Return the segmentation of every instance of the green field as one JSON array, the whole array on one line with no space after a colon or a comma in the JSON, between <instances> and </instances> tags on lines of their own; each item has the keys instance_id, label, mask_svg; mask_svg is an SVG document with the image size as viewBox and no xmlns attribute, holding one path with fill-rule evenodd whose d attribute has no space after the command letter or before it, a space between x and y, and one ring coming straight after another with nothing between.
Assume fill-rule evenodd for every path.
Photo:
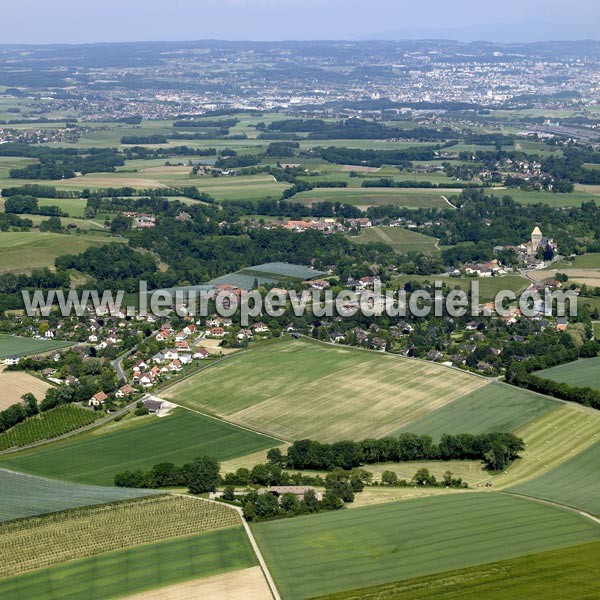
<instances>
[{"instance_id":1,"label":"green field","mask_svg":"<svg viewBox=\"0 0 600 600\"><path fill-rule=\"evenodd\" d=\"M516 460L502 473L494 475L494 488L503 488L519 485L552 470L593 445L600 436L600 411L571 404L561 403L553 409L533 419L514 432L525 441L526 447L520 454L520 458Z\"/></svg>"},{"instance_id":2,"label":"green field","mask_svg":"<svg viewBox=\"0 0 600 600\"><path fill-rule=\"evenodd\" d=\"M0 334L0 359L10 356L25 356L39 353L43 353L73 345L69 342L41 339L37 339L14 336L4 334Z\"/></svg>"},{"instance_id":3,"label":"green field","mask_svg":"<svg viewBox=\"0 0 600 600\"><path fill-rule=\"evenodd\" d=\"M388 434L417 418L438 409L461 396L486 384L486 380L424 361L418 361L347 347L340 347L304 340L287 340L278 344L239 353L166 390L163 396L183 405L224 416L229 420L291 441L308 437L322 441L363 438Z\"/></svg>"},{"instance_id":4,"label":"green field","mask_svg":"<svg viewBox=\"0 0 600 600\"><path fill-rule=\"evenodd\" d=\"M25 167L29 165L39 162L35 159L20 157L0 157L0 178L5 178L9 177L10 170L15 169L20 169Z\"/></svg>"},{"instance_id":5,"label":"green field","mask_svg":"<svg viewBox=\"0 0 600 600\"><path fill-rule=\"evenodd\" d=\"M62 212L66 213L71 217L83 217L86 206L86 199L71 199L38 198L38 206L58 206Z\"/></svg>"},{"instance_id":6,"label":"green field","mask_svg":"<svg viewBox=\"0 0 600 600\"><path fill-rule=\"evenodd\" d=\"M0 596L5 600L23 600L37 598L48 600L103 600L125 596L182 582L255 566L257 561L242 526L182 538L154 543L101 554L34 571L6 579L0 580Z\"/></svg>"},{"instance_id":7,"label":"green field","mask_svg":"<svg viewBox=\"0 0 600 600\"><path fill-rule=\"evenodd\" d=\"M46 267L53 268L57 257L66 254L76 254L84 252L87 248L100 246L119 240L105 235L95 234L82 235L33 232L3 232L0 236L0 252L2 256L2 261L0 265L0 272L13 271L29 271L33 269Z\"/></svg>"},{"instance_id":8,"label":"green field","mask_svg":"<svg viewBox=\"0 0 600 600\"><path fill-rule=\"evenodd\" d=\"M556 264L560 265L567 264L570 268L585 269L600 269L600 253L589 253L574 257L572 260L570 259L567 261Z\"/></svg>"},{"instance_id":9,"label":"green field","mask_svg":"<svg viewBox=\"0 0 600 600\"><path fill-rule=\"evenodd\" d=\"M390 188L316 188L315 189L297 194L293 197L294 201L310 204L327 201L332 202L340 202L363 207L393 204L410 208L438 208L449 207L442 195L448 196L450 192L445 190ZM453 193L459 193L461 190L452 190Z\"/></svg>"},{"instance_id":10,"label":"green field","mask_svg":"<svg viewBox=\"0 0 600 600\"><path fill-rule=\"evenodd\" d=\"M529 282L524 278L518 275L509 275L479 278L475 277L449 277L445 275L429 275L425 276L421 275L400 275L393 279L394 285L403 286L407 281L427 282L431 284L438 281L444 283L451 289L457 288L469 292L475 285L479 286L480 301L485 302L492 301L500 291L506 290L510 290L517 293L526 288Z\"/></svg>"},{"instance_id":11,"label":"green field","mask_svg":"<svg viewBox=\"0 0 600 600\"><path fill-rule=\"evenodd\" d=\"M149 495L156 492L149 490L141 490L130 488L120 488L96 486L88 486L43 478L4 469L0 469L0 521L5 521L66 510L82 506L101 504Z\"/></svg>"},{"instance_id":12,"label":"green field","mask_svg":"<svg viewBox=\"0 0 600 600\"><path fill-rule=\"evenodd\" d=\"M240 515L233 509L223 504L189 496L165 495L151 496L109 504L75 508L67 511L21 519L0 524L0 536L3 542L0 548L0 577L8 577L29 571L72 560L124 548L236 526L240 525Z\"/></svg>"},{"instance_id":13,"label":"green field","mask_svg":"<svg viewBox=\"0 0 600 600\"><path fill-rule=\"evenodd\" d=\"M60 405L52 409L31 417L0 434L0 451L25 445L42 440L51 439L93 423L99 416L95 411L73 405Z\"/></svg>"},{"instance_id":14,"label":"green field","mask_svg":"<svg viewBox=\"0 0 600 600\"><path fill-rule=\"evenodd\" d=\"M179 409L164 418L151 417L140 422L133 421L104 426L97 430L26 451L0 457L0 464L5 467L38 475L64 479L73 482L100 485L112 485L116 473L126 470L149 469L155 464L166 461L181 465L201 456L210 455L222 461L279 445L277 441L190 411Z\"/></svg>"},{"instance_id":15,"label":"green field","mask_svg":"<svg viewBox=\"0 0 600 600\"><path fill-rule=\"evenodd\" d=\"M512 386L495 382L462 397L440 409L403 427L403 431L429 435L438 440L443 433L453 434L466 433L513 432L533 419L542 415L559 405L558 401Z\"/></svg>"},{"instance_id":16,"label":"green field","mask_svg":"<svg viewBox=\"0 0 600 600\"><path fill-rule=\"evenodd\" d=\"M397 251L401 253L415 252L420 253L433 253L438 251L438 241L434 238L409 230L399 227L372 227L363 229L358 236L354 236L349 239L357 243L383 242L391 246Z\"/></svg>"},{"instance_id":17,"label":"green field","mask_svg":"<svg viewBox=\"0 0 600 600\"><path fill-rule=\"evenodd\" d=\"M508 489L510 491L551 501L581 509L595 515L600 515L600 438L599 442L543 475L527 482Z\"/></svg>"},{"instance_id":18,"label":"green field","mask_svg":"<svg viewBox=\"0 0 600 600\"><path fill-rule=\"evenodd\" d=\"M78 218L66 217L60 217L62 227L66 227L71 224L76 225L78 229L100 232L106 232L104 225L103 220L90 220ZM27 215L21 214L20 217L31 220L34 227L38 227L42 222L47 220L48 216L36 215Z\"/></svg>"},{"instance_id":19,"label":"green field","mask_svg":"<svg viewBox=\"0 0 600 600\"><path fill-rule=\"evenodd\" d=\"M582 359L540 371L535 372L535 376L556 381L577 387L589 387L600 390L600 357L594 358Z\"/></svg>"},{"instance_id":20,"label":"green field","mask_svg":"<svg viewBox=\"0 0 600 600\"><path fill-rule=\"evenodd\" d=\"M574 546L459 570L388 584L319 597L319 600L513 600L596 600L598 583L600 558L600 542Z\"/></svg>"},{"instance_id":21,"label":"green field","mask_svg":"<svg viewBox=\"0 0 600 600\"><path fill-rule=\"evenodd\" d=\"M408 579L578 544L600 540L600 526L574 513L532 501L503 494L481 492L424 498L293 519L255 524L253 529L264 556L283 596L290 600L298 600L318 595Z\"/></svg>"},{"instance_id":22,"label":"green field","mask_svg":"<svg viewBox=\"0 0 600 600\"><path fill-rule=\"evenodd\" d=\"M492 189L488 193L501 198L505 196L511 196L517 203L522 204L531 205L541 203L556 207L565 207L569 206L576 207L580 207L583 202L588 202L594 199L594 195L581 191L577 191L570 193L557 193L547 192L525 191L514 189Z\"/></svg>"},{"instance_id":23,"label":"green field","mask_svg":"<svg viewBox=\"0 0 600 600\"><path fill-rule=\"evenodd\" d=\"M281 195L290 185L284 182L278 182L270 175L262 175L227 177L219 177L205 176L189 179L185 185L194 185L201 191L207 193L212 196L218 201L252 200L263 199L267 197L279 198Z\"/></svg>"}]
</instances>

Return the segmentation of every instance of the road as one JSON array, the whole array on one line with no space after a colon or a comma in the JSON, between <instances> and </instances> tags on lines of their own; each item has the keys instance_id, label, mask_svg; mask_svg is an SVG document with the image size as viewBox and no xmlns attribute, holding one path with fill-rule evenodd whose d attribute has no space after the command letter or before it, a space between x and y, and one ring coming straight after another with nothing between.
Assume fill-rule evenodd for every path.
<instances>
[{"instance_id":1,"label":"road","mask_svg":"<svg viewBox=\"0 0 600 600\"><path fill-rule=\"evenodd\" d=\"M127 381L126 375L122 368L122 363L124 359L128 358L131 354L137 350L137 345L121 355L111 362L112 367L114 368L117 374L119 381Z\"/></svg>"}]
</instances>

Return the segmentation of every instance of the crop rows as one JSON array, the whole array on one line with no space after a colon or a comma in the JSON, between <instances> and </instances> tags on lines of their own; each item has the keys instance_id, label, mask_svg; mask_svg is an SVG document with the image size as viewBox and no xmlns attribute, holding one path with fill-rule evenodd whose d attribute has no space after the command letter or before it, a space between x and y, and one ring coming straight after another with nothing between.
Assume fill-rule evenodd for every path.
<instances>
[{"instance_id":1,"label":"crop rows","mask_svg":"<svg viewBox=\"0 0 600 600\"><path fill-rule=\"evenodd\" d=\"M0 451L29 444L41 440L54 438L92 423L96 420L97 416L93 411L70 405L63 405L50 410L35 417L27 419L0 435Z\"/></svg>"},{"instance_id":2,"label":"crop rows","mask_svg":"<svg viewBox=\"0 0 600 600\"><path fill-rule=\"evenodd\" d=\"M99 486L90 486L72 483L55 479L43 478L0 468L0 522L36 516L54 512L59 512L84 506L98 505L135 498L152 495L157 492L148 489L122 488Z\"/></svg>"},{"instance_id":3,"label":"crop rows","mask_svg":"<svg viewBox=\"0 0 600 600\"><path fill-rule=\"evenodd\" d=\"M190 497L162 495L136 500L83 508L10 522L0 525L0 578L75 559L99 554L105 552L167 539L191 535L240 524L239 515L229 507Z\"/></svg>"}]
</instances>

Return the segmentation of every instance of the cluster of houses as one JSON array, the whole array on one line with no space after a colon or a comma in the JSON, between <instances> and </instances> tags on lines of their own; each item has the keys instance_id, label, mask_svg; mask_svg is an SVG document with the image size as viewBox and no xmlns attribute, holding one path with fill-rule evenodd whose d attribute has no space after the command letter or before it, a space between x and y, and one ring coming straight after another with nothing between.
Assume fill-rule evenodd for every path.
<instances>
[{"instance_id":1,"label":"cluster of houses","mask_svg":"<svg viewBox=\"0 0 600 600\"><path fill-rule=\"evenodd\" d=\"M510 267L505 267L501 265L497 258L493 260L479 263L471 263L463 264L461 269L457 269L452 271L451 275L455 276L459 276L463 273L469 276L488 277L504 275L514 270Z\"/></svg>"},{"instance_id":2,"label":"cluster of houses","mask_svg":"<svg viewBox=\"0 0 600 600\"><path fill-rule=\"evenodd\" d=\"M143 229L154 228L156 225L156 219L153 215L145 213L139 214L136 212L130 211L122 212L122 216L132 219L134 227L138 229Z\"/></svg>"},{"instance_id":3,"label":"cluster of houses","mask_svg":"<svg viewBox=\"0 0 600 600\"><path fill-rule=\"evenodd\" d=\"M132 374L131 379L133 383L143 388L150 388L157 384L163 377L180 372L186 366L197 360L204 360L210 356L208 350L195 346L197 339L206 332L200 332L196 323L189 322L179 331L175 331L169 323L163 324L155 336L156 341L170 343L170 347L156 353L148 359L138 358L131 368Z\"/></svg>"},{"instance_id":4,"label":"cluster of houses","mask_svg":"<svg viewBox=\"0 0 600 600\"><path fill-rule=\"evenodd\" d=\"M265 224L265 228L269 229L278 228L282 228L298 232L304 232L310 230L316 230L326 234L330 234L336 232L346 232L352 229L365 228L372 227L373 224L370 218L363 217L346 219L343 224L340 220L333 218L323 218L319 219L315 218L303 220L273 221Z\"/></svg>"}]
</instances>

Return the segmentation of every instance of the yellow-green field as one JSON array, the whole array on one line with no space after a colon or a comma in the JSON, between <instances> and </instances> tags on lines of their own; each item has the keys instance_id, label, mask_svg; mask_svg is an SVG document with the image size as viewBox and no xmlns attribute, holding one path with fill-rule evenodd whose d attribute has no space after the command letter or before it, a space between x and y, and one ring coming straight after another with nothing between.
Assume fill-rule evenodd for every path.
<instances>
[{"instance_id":1,"label":"yellow-green field","mask_svg":"<svg viewBox=\"0 0 600 600\"><path fill-rule=\"evenodd\" d=\"M289 340L281 343L238 354L169 389L163 396L191 408L224 416L230 421L289 440L308 437L324 441L387 435L415 419L438 409L461 396L488 384L483 379L437 365L344 347L337 347L301 340Z\"/></svg>"},{"instance_id":2,"label":"yellow-green field","mask_svg":"<svg viewBox=\"0 0 600 600\"><path fill-rule=\"evenodd\" d=\"M393 247L396 251L404 253L413 252L422 253L432 253L438 251L438 241L434 238L409 230L399 227L372 227L363 229L358 236L354 236L349 239L357 243L380 242L385 243Z\"/></svg>"},{"instance_id":3,"label":"yellow-green field","mask_svg":"<svg viewBox=\"0 0 600 600\"><path fill-rule=\"evenodd\" d=\"M474 492L387 503L355 510L345 510L292 519L259 523L252 527L267 563L285 600L302 600L320 595L413 578L573 545L599 541L600 527L588 519L569 511L501 493Z\"/></svg>"},{"instance_id":4,"label":"yellow-green field","mask_svg":"<svg viewBox=\"0 0 600 600\"><path fill-rule=\"evenodd\" d=\"M600 438L600 412L591 409L570 404L565 404L538 418L516 431L516 435L522 437L526 444L526 449L521 454L521 458L512 463L505 472L494 477L494 487L504 488L528 481L547 472L592 446Z\"/></svg>"},{"instance_id":5,"label":"yellow-green field","mask_svg":"<svg viewBox=\"0 0 600 600\"><path fill-rule=\"evenodd\" d=\"M82 235L33 232L2 232L0 236L0 251L2 258L0 265L0 272L24 272L39 268L54 268L55 260L58 256L71 253L78 254L93 246L101 246L118 240L105 235L97 234Z\"/></svg>"},{"instance_id":6,"label":"yellow-green field","mask_svg":"<svg viewBox=\"0 0 600 600\"><path fill-rule=\"evenodd\" d=\"M294 201L310 204L326 201L335 202L340 202L357 206L361 208L371 206L393 204L410 208L420 208L449 207L442 195L450 193L458 194L461 190L442 190L394 188L317 188L310 191L299 193L293 197Z\"/></svg>"}]
</instances>

